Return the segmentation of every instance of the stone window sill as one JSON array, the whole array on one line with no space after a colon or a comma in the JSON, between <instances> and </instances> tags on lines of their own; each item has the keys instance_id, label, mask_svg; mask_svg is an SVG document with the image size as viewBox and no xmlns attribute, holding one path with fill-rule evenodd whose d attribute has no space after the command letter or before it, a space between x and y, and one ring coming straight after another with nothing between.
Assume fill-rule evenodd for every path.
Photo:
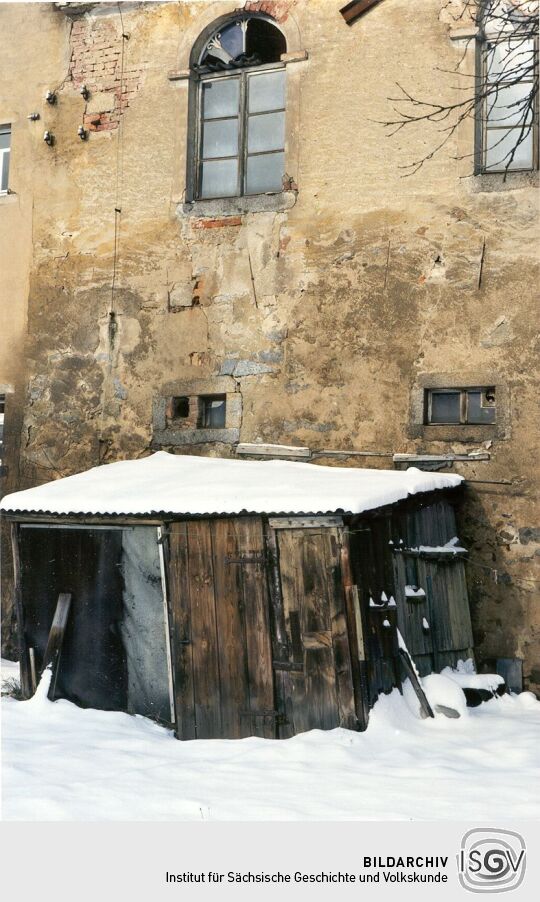
<instances>
[{"instance_id":1,"label":"stone window sill","mask_svg":"<svg viewBox=\"0 0 540 902\"><path fill-rule=\"evenodd\" d=\"M186 429L178 429L170 428L155 433L152 442L152 447L175 446L186 446L213 443L234 444L239 441L239 428L212 429L208 428Z\"/></svg>"},{"instance_id":2,"label":"stone window sill","mask_svg":"<svg viewBox=\"0 0 540 902\"><path fill-rule=\"evenodd\" d=\"M431 425L427 424L422 426L417 427L417 434L427 441L434 442L480 443L486 441L502 437L500 427L495 424L491 425Z\"/></svg>"},{"instance_id":3,"label":"stone window sill","mask_svg":"<svg viewBox=\"0 0 540 902\"><path fill-rule=\"evenodd\" d=\"M296 204L297 191L284 191L273 194L265 194L223 198L196 200L178 205L177 210L178 215L182 217L211 218L241 215L245 213L266 212L282 212L291 208Z\"/></svg>"},{"instance_id":4,"label":"stone window sill","mask_svg":"<svg viewBox=\"0 0 540 902\"><path fill-rule=\"evenodd\" d=\"M523 188L538 187L540 183L540 174L538 170L524 170L522 171L507 172L506 177L504 172L481 172L476 174L472 180L472 189L473 193L484 193L506 191L510 191Z\"/></svg>"}]
</instances>

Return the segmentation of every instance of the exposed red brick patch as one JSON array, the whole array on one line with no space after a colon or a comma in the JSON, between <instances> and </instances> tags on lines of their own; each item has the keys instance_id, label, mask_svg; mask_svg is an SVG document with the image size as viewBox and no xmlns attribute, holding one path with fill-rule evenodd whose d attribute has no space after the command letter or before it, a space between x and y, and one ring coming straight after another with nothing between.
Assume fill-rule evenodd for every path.
<instances>
[{"instance_id":1,"label":"exposed red brick patch","mask_svg":"<svg viewBox=\"0 0 540 902\"><path fill-rule=\"evenodd\" d=\"M250 0L245 4L244 11L249 12L261 12L270 16L278 22L284 22L289 15L290 9L293 4L293 0L261 0Z\"/></svg>"},{"instance_id":2,"label":"exposed red brick patch","mask_svg":"<svg viewBox=\"0 0 540 902\"><path fill-rule=\"evenodd\" d=\"M131 66L125 46L124 68L122 73L122 36L120 22L109 19L84 18L73 23L70 38L71 54L69 70L74 87L78 89L84 84L90 92L90 100L94 94L106 93L114 95L114 108L86 114L84 118L84 127L92 131L112 130L117 128L122 114L138 91L141 83L142 67Z\"/></svg>"},{"instance_id":3,"label":"exposed red brick patch","mask_svg":"<svg viewBox=\"0 0 540 902\"><path fill-rule=\"evenodd\" d=\"M193 228L198 229L205 229L218 228L230 226L238 226L242 225L242 217L236 216L238 217L229 217L217 219L202 219L198 220L193 223Z\"/></svg>"}]
</instances>

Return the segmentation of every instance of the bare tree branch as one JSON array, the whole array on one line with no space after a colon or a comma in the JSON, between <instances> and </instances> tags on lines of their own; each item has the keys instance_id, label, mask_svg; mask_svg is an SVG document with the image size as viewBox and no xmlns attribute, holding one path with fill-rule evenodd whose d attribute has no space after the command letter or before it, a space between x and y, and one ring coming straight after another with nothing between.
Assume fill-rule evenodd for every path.
<instances>
[{"instance_id":1,"label":"bare tree branch","mask_svg":"<svg viewBox=\"0 0 540 902\"><path fill-rule=\"evenodd\" d=\"M539 0L443 0L440 12L454 22L471 24L475 29L475 36L467 38L460 58L452 70L436 66L435 71L445 76L459 77L465 84L449 86L458 98L452 103L419 97L397 82L400 95L389 98L394 116L378 123L386 127L389 138L411 125L428 124L434 128L433 147L421 157L399 167L408 175L416 173L446 146L464 121L472 119L481 126L483 135L482 168L486 171L503 171L505 177L514 164L519 148L531 142L538 112L538 20ZM460 71L472 41L479 56L474 73L465 74ZM453 157L459 159L476 156L475 152ZM501 153L500 160L495 152L498 147Z\"/></svg>"}]
</instances>

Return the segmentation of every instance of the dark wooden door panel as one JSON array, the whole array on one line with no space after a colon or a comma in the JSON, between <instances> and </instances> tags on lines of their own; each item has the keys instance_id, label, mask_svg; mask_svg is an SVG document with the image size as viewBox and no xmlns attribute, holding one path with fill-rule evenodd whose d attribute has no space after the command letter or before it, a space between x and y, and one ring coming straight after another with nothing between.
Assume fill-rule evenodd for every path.
<instances>
[{"instance_id":1,"label":"dark wooden door panel","mask_svg":"<svg viewBox=\"0 0 540 902\"><path fill-rule=\"evenodd\" d=\"M189 585L188 556L188 524L184 522L176 522L171 525L169 541L169 600L171 611L173 672L174 676L176 719L176 733L180 739L196 739L195 720L192 650L191 631L191 601Z\"/></svg>"},{"instance_id":2,"label":"dark wooden door panel","mask_svg":"<svg viewBox=\"0 0 540 902\"><path fill-rule=\"evenodd\" d=\"M247 725L249 729L244 735L256 735L275 739L276 730L271 641L270 633L268 591L266 576L265 563L250 563L239 566L242 579L242 592L247 662L247 683L249 691L249 710L251 714ZM258 518L243 518L236 521L238 533L238 549L246 549L264 561L264 537L262 521Z\"/></svg>"},{"instance_id":3,"label":"dark wooden door panel","mask_svg":"<svg viewBox=\"0 0 540 902\"><path fill-rule=\"evenodd\" d=\"M314 729L330 729L340 725L354 728L357 724L355 709L349 645L345 614L345 601L339 563L340 548L337 529L326 528L321 530L281 529L277 532L278 539L283 606L288 637L290 670L279 678L280 691L288 693L281 701L289 722L287 734Z\"/></svg>"},{"instance_id":4,"label":"dark wooden door panel","mask_svg":"<svg viewBox=\"0 0 540 902\"><path fill-rule=\"evenodd\" d=\"M190 521L172 526L170 541L170 569L171 603L174 626L175 688L177 715L177 733L180 738L237 738L252 735L275 737L274 696L263 534L261 518L222 518L214 521Z\"/></svg>"}]
</instances>

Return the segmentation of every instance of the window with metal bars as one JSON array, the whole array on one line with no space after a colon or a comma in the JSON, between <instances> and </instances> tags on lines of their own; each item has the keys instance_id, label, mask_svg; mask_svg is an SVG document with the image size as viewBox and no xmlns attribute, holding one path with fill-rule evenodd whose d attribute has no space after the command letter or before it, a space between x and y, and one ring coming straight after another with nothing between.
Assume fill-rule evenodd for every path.
<instances>
[{"instance_id":1,"label":"window with metal bars","mask_svg":"<svg viewBox=\"0 0 540 902\"><path fill-rule=\"evenodd\" d=\"M193 65L198 77L196 104L196 134L193 144L194 164L192 170L195 181L193 195L198 199L221 198L279 192L283 189L283 178L285 174L285 132L286 72L279 58L286 50L285 39L277 27L266 18L241 16L222 25L205 44L198 62Z\"/></svg>"}]
</instances>

